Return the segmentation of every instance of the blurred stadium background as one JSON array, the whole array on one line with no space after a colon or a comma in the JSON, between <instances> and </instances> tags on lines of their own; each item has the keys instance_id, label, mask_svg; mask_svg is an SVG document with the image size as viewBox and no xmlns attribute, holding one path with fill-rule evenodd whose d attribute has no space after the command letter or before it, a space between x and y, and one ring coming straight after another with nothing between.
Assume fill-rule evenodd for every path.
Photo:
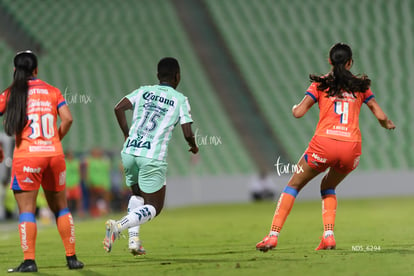
<instances>
[{"instance_id":1,"label":"blurred stadium background","mask_svg":"<svg viewBox=\"0 0 414 276\"><path fill-rule=\"evenodd\" d=\"M414 162L413 135L414 99L410 96L414 81L411 76L414 66L414 18L414 2L409 0L311 0L228 0L70 0L0 0L0 7L0 86L6 88L12 81L12 58L18 50L31 49L39 54L39 77L61 89L69 104L74 117L73 127L64 141L65 148L74 150L79 155L86 154L95 146L102 148L116 161L122 145L122 136L113 113L113 107L123 96L141 85L156 83L156 64L161 57L174 55L181 63L182 81L178 89L190 98L194 122L193 129L198 132L200 153L198 158L191 158L180 130L176 130L169 149L169 162L167 204L174 205L222 201L239 201L249 199L249 183L252 177L262 171L267 172L275 185L282 189L290 175L277 175L274 165L279 157L284 164L294 164L303 152L312 135L318 119L318 111L316 107L304 118L297 120L291 116L291 106L301 100L309 84L308 73L324 73L328 71L327 55L331 45L340 41L350 44L354 52L354 73L366 73L372 80L372 88L379 102L398 127L392 132L382 129L366 107L361 113L361 125L363 136L363 153L359 167L341 187L349 196L396 193L403 194L414 193L413 188L407 184L412 182ZM319 198L317 185L313 184L309 197Z\"/></svg>"}]
</instances>

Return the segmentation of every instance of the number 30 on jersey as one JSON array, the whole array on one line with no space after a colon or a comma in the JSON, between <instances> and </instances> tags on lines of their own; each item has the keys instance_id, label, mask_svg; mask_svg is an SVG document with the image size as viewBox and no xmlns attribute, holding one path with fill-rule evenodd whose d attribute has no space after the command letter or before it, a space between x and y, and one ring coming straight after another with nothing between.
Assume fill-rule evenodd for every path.
<instances>
[{"instance_id":1,"label":"number 30 on jersey","mask_svg":"<svg viewBox=\"0 0 414 276\"><path fill-rule=\"evenodd\" d=\"M54 125L54 116L51 114L46 114L39 116L39 114L30 114L28 115L28 119L30 122L30 126L32 130L32 135L31 133L28 137L32 139L35 139L41 136L42 136L47 139L48 139L52 138L55 134Z\"/></svg>"}]
</instances>

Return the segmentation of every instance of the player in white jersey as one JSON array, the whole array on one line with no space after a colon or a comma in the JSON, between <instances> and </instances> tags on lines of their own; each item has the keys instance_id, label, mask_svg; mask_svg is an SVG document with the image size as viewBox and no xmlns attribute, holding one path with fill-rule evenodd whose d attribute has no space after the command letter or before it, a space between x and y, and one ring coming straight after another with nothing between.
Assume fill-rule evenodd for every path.
<instances>
[{"instance_id":1,"label":"player in white jersey","mask_svg":"<svg viewBox=\"0 0 414 276\"><path fill-rule=\"evenodd\" d=\"M192 121L188 99L182 94L175 90L180 81L180 68L178 62L175 58L168 57L160 60L158 64L158 73L159 85L143 86L124 97L115 107L115 113L119 124L125 138L123 149L121 155L126 178L126 185L130 187L133 194L128 203L128 215L117 221L111 220L106 221L106 234L104 240L104 249L110 253L113 244L123 230L128 229L129 235L129 250L134 255L143 255L145 251L139 239L139 228L141 224L145 223L161 213L164 203L167 165L166 160L169 141L175 126L180 122L184 136L190 147L189 151L195 154L199 151L191 127ZM125 114L126 110L133 110L132 124L129 129Z\"/></svg>"}]
</instances>

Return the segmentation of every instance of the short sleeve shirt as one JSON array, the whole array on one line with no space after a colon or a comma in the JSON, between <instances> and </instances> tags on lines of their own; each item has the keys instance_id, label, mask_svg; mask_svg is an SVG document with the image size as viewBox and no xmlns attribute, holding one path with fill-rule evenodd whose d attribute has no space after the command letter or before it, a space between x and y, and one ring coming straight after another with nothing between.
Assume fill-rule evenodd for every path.
<instances>
[{"instance_id":1,"label":"short sleeve shirt","mask_svg":"<svg viewBox=\"0 0 414 276\"><path fill-rule=\"evenodd\" d=\"M315 131L315 135L323 136L338 140L347 141L353 141L357 142L361 141L361 133L359 127L359 115L361 107L363 103L368 103L368 101L374 97L374 95L370 88L363 93L355 93L355 97L352 93L343 92L341 97L327 97L327 93L318 89L318 83L313 82L307 90L306 95L310 96L314 101L318 103L320 111L319 114L319 121Z\"/></svg>"},{"instance_id":2,"label":"short sleeve shirt","mask_svg":"<svg viewBox=\"0 0 414 276\"><path fill-rule=\"evenodd\" d=\"M165 161L167 156L168 148L168 144L171 138L173 129L178 123L183 124L193 122L191 115L191 110L188 98L168 85L154 85L152 86L143 86L129 94L125 97L133 104L133 114L132 123L129 132L129 136L124 144L122 152L133 155L159 160Z\"/></svg>"},{"instance_id":3,"label":"short sleeve shirt","mask_svg":"<svg viewBox=\"0 0 414 276\"><path fill-rule=\"evenodd\" d=\"M30 157L55 156L63 154L63 151L59 137L57 123L58 109L65 105L66 102L59 89L39 79L29 80L29 85L27 103L27 122L21 134L16 139L16 146L14 152L14 157ZM6 113L8 97L10 92L7 88L0 96L0 115Z\"/></svg>"}]
</instances>

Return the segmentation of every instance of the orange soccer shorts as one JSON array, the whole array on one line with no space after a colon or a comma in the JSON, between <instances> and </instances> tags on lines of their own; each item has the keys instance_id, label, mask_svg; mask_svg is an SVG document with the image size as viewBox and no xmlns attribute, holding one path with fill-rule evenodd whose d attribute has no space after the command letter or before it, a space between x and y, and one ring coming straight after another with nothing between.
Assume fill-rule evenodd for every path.
<instances>
[{"instance_id":1,"label":"orange soccer shorts","mask_svg":"<svg viewBox=\"0 0 414 276\"><path fill-rule=\"evenodd\" d=\"M53 191L61 191L65 189L66 183L66 167L64 155L58 155L60 156L40 157L29 157L31 158L18 157L13 159L12 170L12 178L10 186L10 189L15 190L24 190L22 191L38 190L41 184L44 190Z\"/></svg>"},{"instance_id":2,"label":"orange soccer shorts","mask_svg":"<svg viewBox=\"0 0 414 276\"><path fill-rule=\"evenodd\" d=\"M331 138L315 135L310 142L308 147L305 152L304 157L310 167L318 171L323 172L330 166L340 173L348 174L358 166L361 153L361 142L353 142L336 140Z\"/></svg>"}]
</instances>

